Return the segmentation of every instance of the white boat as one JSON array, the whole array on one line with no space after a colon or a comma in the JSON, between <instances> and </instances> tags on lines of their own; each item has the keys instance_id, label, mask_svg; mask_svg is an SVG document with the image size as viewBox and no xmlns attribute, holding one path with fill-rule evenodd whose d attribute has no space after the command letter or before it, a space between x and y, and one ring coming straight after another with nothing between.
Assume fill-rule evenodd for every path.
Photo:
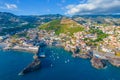
<instances>
[{"instance_id":1,"label":"white boat","mask_svg":"<svg viewBox=\"0 0 120 80\"><path fill-rule=\"evenodd\" d=\"M46 57L45 53L41 52L43 53L40 53L39 57L43 57L42 58Z\"/></svg>"}]
</instances>

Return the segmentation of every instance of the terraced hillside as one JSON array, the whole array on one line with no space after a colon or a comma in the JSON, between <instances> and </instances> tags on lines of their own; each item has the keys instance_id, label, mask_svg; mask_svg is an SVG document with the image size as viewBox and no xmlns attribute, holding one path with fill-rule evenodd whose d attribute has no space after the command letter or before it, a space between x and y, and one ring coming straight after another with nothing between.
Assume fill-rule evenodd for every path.
<instances>
[{"instance_id":1,"label":"terraced hillside","mask_svg":"<svg viewBox=\"0 0 120 80\"><path fill-rule=\"evenodd\" d=\"M62 20L54 20L45 24L41 25L39 28L39 29L46 30L54 30L57 35L59 35L61 33L65 33L70 35L74 35L72 34L79 31L83 31L84 29L84 27L78 23L76 22L71 19L65 18L60 19Z\"/></svg>"}]
</instances>

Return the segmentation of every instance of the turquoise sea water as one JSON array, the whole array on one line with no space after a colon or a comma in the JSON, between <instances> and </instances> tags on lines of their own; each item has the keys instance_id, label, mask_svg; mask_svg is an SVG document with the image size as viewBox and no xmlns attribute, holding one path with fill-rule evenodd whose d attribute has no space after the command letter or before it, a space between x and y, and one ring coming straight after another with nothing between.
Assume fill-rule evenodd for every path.
<instances>
[{"instance_id":1,"label":"turquoise sea water","mask_svg":"<svg viewBox=\"0 0 120 80\"><path fill-rule=\"evenodd\" d=\"M33 60L32 58L33 54L25 52L11 51L0 51L0 80L120 80L120 68L117 68L109 64L107 68L98 70L92 67L89 60L86 60L78 58L72 58L70 53L61 48L50 47L48 48L44 48L44 50L46 54L46 58L42 58L41 69L37 71L30 73L27 74L23 76L18 76L18 73L25 67Z\"/></svg>"}]
</instances>

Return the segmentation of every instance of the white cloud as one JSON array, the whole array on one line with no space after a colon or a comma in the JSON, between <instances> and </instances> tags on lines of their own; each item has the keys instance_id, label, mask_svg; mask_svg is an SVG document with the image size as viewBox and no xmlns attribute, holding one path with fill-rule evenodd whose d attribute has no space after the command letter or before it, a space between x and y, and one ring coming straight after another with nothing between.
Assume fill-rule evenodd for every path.
<instances>
[{"instance_id":1,"label":"white cloud","mask_svg":"<svg viewBox=\"0 0 120 80\"><path fill-rule=\"evenodd\" d=\"M73 4L66 6L67 12L65 14L73 15L78 14L109 14L116 13L120 13L120 0L93 0L95 1L91 0L87 0L87 2L82 4L72 5Z\"/></svg>"},{"instance_id":2,"label":"white cloud","mask_svg":"<svg viewBox=\"0 0 120 80\"><path fill-rule=\"evenodd\" d=\"M17 5L15 4L11 4L5 3L6 8L9 9L17 9Z\"/></svg>"}]
</instances>

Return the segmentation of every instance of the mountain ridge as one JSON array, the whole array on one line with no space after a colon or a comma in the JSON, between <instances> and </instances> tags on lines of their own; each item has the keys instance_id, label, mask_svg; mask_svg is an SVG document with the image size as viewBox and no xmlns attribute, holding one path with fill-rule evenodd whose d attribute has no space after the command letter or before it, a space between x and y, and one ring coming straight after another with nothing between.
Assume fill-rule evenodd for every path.
<instances>
[{"instance_id":1,"label":"mountain ridge","mask_svg":"<svg viewBox=\"0 0 120 80\"><path fill-rule=\"evenodd\" d=\"M91 24L98 25L96 26L103 25L115 25L119 26L120 24L120 18L119 18L120 16L118 15L110 15L112 16L108 15L74 15L70 17L69 16L65 16L60 14L56 14L40 15L26 15L28 16L24 15L15 15L11 13L7 12L0 12L0 35L3 34L13 34L17 32L18 31L19 31L30 28L35 28L45 23L49 22L53 20L58 20L56 19L60 20L65 17L66 18L68 18L82 25L87 24L85 25Z\"/></svg>"}]
</instances>

